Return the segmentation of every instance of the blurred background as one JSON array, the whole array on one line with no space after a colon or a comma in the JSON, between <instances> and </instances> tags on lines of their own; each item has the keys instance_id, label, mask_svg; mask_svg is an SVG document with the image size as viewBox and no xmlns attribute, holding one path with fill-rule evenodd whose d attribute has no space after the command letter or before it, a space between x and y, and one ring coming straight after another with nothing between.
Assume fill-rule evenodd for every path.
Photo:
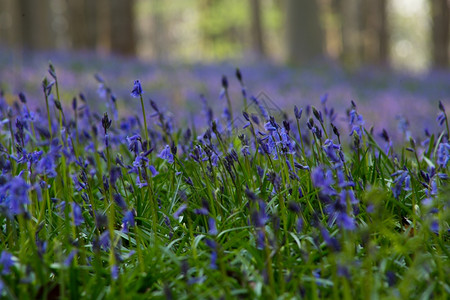
<instances>
[{"instance_id":1,"label":"blurred background","mask_svg":"<svg viewBox=\"0 0 450 300\"><path fill-rule=\"evenodd\" d=\"M329 58L350 69L369 64L419 72L434 68L447 68L449 64L449 0L443 0L236 0L95 0L0 0L0 47L30 50L71 50L94 51L101 54L114 54L137 57L146 60L196 61L213 62L234 59L266 59L279 63L290 63L299 65L317 58Z\"/></svg>"},{"instance_id":2,"label":"blurred background","mask_svg":"<svg viewBox=\"0 0 450 300\"><path fill-rule=\"evenodd\" d=\"M139 103L130 97L133 80L141 79L147 104L150 97L165 110L172 112L175 121L192 123L206 119L201 107L212 106L214 118L223 119L224 100L219 98L222 74L228 77L235 116L243 109L241 87L235 76L236 66L241 68L248 95L263 96L283 109L292 110L292 106L305 107L309 105L322 106L321 99L329 99L328 104L337 108L338 120L346 121L346 111L352 99L357 103L359 112L364 115L368 128L397 128L401 138L410 130L423 134L424 130L436 128L437 104L439 99L450 108L449 27L450 0L151 0L0 0L0 90L9 104L18 101L18 92L26 92L30 104L43 105L41 83L47 72L49 59L55 65L62 88L62 104L69 108L73 98L82 92L98 111L103 111L113 104L104 95L105 86L111 89L120 111L119 118L140 110ZM106 81L101 84L94 78L97 73Z\"/></svg>"}]
</instances>

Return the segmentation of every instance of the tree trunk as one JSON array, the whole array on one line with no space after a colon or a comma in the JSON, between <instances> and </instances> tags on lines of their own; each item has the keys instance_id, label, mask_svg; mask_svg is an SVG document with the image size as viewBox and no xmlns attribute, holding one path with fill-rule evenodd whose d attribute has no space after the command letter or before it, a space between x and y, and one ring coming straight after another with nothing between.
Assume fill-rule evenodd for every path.
<instances>
[{"instance_id":1,"label":"tree trunk","mask_svg":"<svg viewBox=\"0 0 450 300\"><path fill-rule=\"evenodd\" d=\"M0 0L0 46L4 46L6 45L12 47L17 45L19 41L18 42L17 38L20 34L19 26L14 22L17 18L16 10L16 6L17 0Z\"/></svg>"},{"instance_id":2,"label":"tree trunk","mask_svg":"<svg viewBox=\"0 0 450 300\"><path fill-rule=\"evenodd\" d=\"M257 56L261 58L264 58L266 54L265 51L264 42L263 29L261 17L261 0L251 0L251 31L252 45L252 49Z\"/></svg>"},{"instance_id":3,"label":"tree trunk","mask_svg":"<svg viewBox=\"0 0 450 300\"><path fill-rule=\"evenodd\" d=\"M55 34L51 26L51 12L48 0L37 1L29 0L17 0L18 10L18 18L17 22L20 23L20 33L21 45L24 49L31 50L42 50L55 48Z\"/></svg>"},{"instance_id":4,"label":"tree trunk","mask_svg":"<svg viewBox=\"0 0 450 300\"><path fill-rule=\"evenodd\" d=\"M342 50L341 59L344 64L349 67L355 67L361 64L361 41L360 32L361 26L360 22L361 20L359 17L361 13L361 4L360 0L341 0L340 2L341 14L340 12L341 21L342 43Z\"/></svg>"},{"instance_id":5,"label":"tree trunk","mask_svg":"<svg viewBox=\"0 0 450 300\"><path fill-rule=\"evenodd\" d=\"M84 0L68 0L67 3L68 4L67 17L69 25L69 32L72 49L80 49L95 50L97 39L97 6L94 1Z\"/></svg>"},{"instance_id":6,"label":"tree trunk","mask_svg":"<svg viewBox=\"0 0 450 300\"><path fill-rule=\"evenodd\" d=\"M323 34L320 22L320 14L318 5L316 0L287 0L285 7L286 22L287 53L288 61L295 64L301 64L323 56L324 52Z\"/></svg>"},{"instance_id":7,"label":"tree trunk","mask_svg":"<svg viewBox=\"0 0 450 300\"><path fill-rule=\"evenodd\" d=\"M432 31L433 51L432 53L433 67L438 68L447 68L449 65L449 53L448 49L449 43L449 11L450 7L447 0L431 0L432 16L433 23L432 26Z\"/></svg>"},{"instance_id":8,"label":"tree trunk","mask_svg":"<svg viewBox=\"0 0 450 300\"><path fill-rule=\"evenodd\" d=\"M380 20L378 31L379 47L379 62L383 64L389 64L389 53L390 43L389 24L387 6L387 0L379 0L379 7L378 9L380 13L379 21Z\"/></svg>"},{"instance_id":9,"label":"tree trunk","mask_svg":"<svg viewBox=\"0 0 450 300\"><path fill-rule=\"evenodd\" d=\"M111 52L111 1L107 0L96 0L97 8L97 51L101 53L108 54Z\"/></svg>"},{"instance_id":10,"label":"tree trunk","mask_svg":"<svg viewBox=\"0 0 450 300\"><path fill-rule=\"evenodd\" d=\"M136 42L135 38L134 17L134 0L128 0L127 1L121 0L111 0L111 19L110 23L111 27L111 50L116 53L124 55L136 55Z\"/></svg>"},{"instance_id":11,"label":"tree trunk","mask_svg":"<svg viewBox=\"0 0 450 300\"><path fill-rule=\"evenodd\" d=\"M360 35L363 49L362 52L362 59L364 63L378 64L382 64L384 65L388 63L389 41L387 18L387 0L378 0L376 1L368 1L362 3L362 9L361 30Z\"/></svg>"},{"instance_id":12,"label":"tree trunk","mask_svg":"<svg viewBox=\"0 0 450 300\"><path fill-rule=\"evenodd\" d=\"M152 38L153 52L156 59L161 60L167 59L170 55L170 51L168 51L167 23L161 4L158 0L153 0L154 8L152 11Z\"/></svg>"}]
</instances>

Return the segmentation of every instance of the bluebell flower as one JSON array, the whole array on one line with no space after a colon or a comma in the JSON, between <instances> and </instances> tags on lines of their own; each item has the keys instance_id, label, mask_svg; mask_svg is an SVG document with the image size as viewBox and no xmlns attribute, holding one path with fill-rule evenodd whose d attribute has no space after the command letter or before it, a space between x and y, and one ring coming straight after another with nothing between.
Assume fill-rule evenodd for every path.
<instances>
[{"instance_id":1,"label":"bluebell flower","mask_svg":"<svg viewBox=\"0 0 450 300\"><path fill-rule=\"evenodd\" d=\"M336 194L336 193L335 189L331 186L334 184L333 175L331 170L324 171L321 167L318 167L312 171L312 178L314 185L321 188L323 193L331 196Z\"/></svg>"},{"instance_id":2,"label":"bluebell flower","mask_svg":"<svg viewBox=\"0 0 450 300\"><path fill-rule=\"evenodd\" d=\"M196 209L194 209L194 213L198 215L208 215L209 213L208 209L204 207Z\"/></svg>"},{"instance_id":3,"label":"bluebell flower","mask_svg":"<svg viewBox=\"0 0 450 300\"><path fill-rule=\"evenodd\" d=\"M264 126L264 127L266 131L273 132L277 130L277 128L271 123L273 122L268 121L270 122L266 122Z\"/></svg>"},{"instance_id":4,"label":"bluebell flower","mask_svg":"<svg viewBox=\"0 0 450 300\"><path fill-rule=\"evenodd\" d=\"M115 186L116 183L119 178L122 177L122 172L120 167L114 166L113 166L110 171L110 182L112 186Z\"/></svg>"},{"instance_id":5,"label":"bluebell flower","mask_svg":"<svg viewBox=\"0 0 450 300\"><path fill-rule=\"evenodd\" d=\"M291 200L291 201L288 202L288 209L293 212L297 214L299 214L301 212L301 208L299 204L296 202Z\"/></svg>"},{"instance_id":6,"label":"bluebell flower","mask_svg":"<svg viewBox=\"0 0 450 300\"><path fill-rule=\"evenodd\" d=\"M265 234L263 230L258 229L256 232L256 236L257 248L261 250L265 248Z\"/></svg>"},{"instance_id":7,"label":"bluebell flower","mask_svg":"<svg viewBox=\"0 0 450 300\"><path fill-rule=\"evenodd\" d=\"M301 170L309 170L311 169L307 166L301 164L297 162L294 162L294 167Z\"/></svg>"},{"instance_id":8,"label":"bluebell flower","mask_svg":"<svg viewBox=\"0 0 450 300\"><path fill-rule=\"evenodd\" d=\"M139 80L135 80L134 82L134 86L132 92L131 90L131 95L136 98L140 97L144 92L143 92L140 81Z\"/></svg>"},{"instance_id":9,"label":"bluebell flower","mask_svg":"<svg viewBox=\"0 0 450 300\"><path fill-rule=\"evenodd\" d=\"M433 233L438 234L439 234L439 222L437 220L433 220L430 225L430 229Z\"/></svg>"},{"instance_id":10,"label":"bluebell flower","mask_svg":"<svg viewBox=\"0 0 450 300\"><path fill-rule=\"evenodd\" d=\"M117 265L113 265L111 269L111 277L113 280L117 280L119 276L119 267Z\"/></svg>"},{"instance_id":11,"label":"bluebell flower","mask_svg":"<svg viewBox=\"0 0 450 300\"><path fill-rule=\"evenodd\" d=\"M13 258L12 254L5 250L3 250L0 256L0 266L2 266L1 274L3 275L7 275L10 274L11 270L10 270L13 265L14 265Z\"/></svg>"},{"instance_id":12,"label":"bluebell flower","mask_svg":"<svg viewBox=\"0 0 450 300\"><path fill-rule=\"evenodd\" d=\"M36 240L36 245L38 254L41 259L47 250L48 243L49 242L41 240L37 235Z\"/></svg>"},{"instance_id":13,"label":"bluebell flower","mask_svg":"<svg viewBox=\"0 0 450 300\"><path fill-rule=\"evenodd\" d=\"M64 265L67 267L69 267L72 263L76 254L77 254L77 250L75 249L73 249L69 254L67 257L64 261Z\"/></svg>"},{"instance_id":14,"label":"bluebell flower","mask_svg":"<svg viewBox=\"0 0 450 300\"><path fill-rule=\"evenodd\" d=\"M356 228L355 221L354 219L349 216L346 212L342 211L340 212L338 212L336 216L336 224L340 227L347 230L353 230Z\"/></svg>"},{"instance_id":15,"label":"bluebell flower","mask_svg":"<svg viewBox=\"0 0 450 300\"><path fill-rule=\"evenodd\" d=\"M0 205L5 207L7 212L13 215L20 214L24 212L26 208L24 206L30 203L28 195L28 191L30 187L20 176L16 176L11 179L7 183L0 187L0 194L3 194L4 200L0 204Z\"/></svg>"},{"instance_id":16,"label":"bluebell flower","mask_svg":"<svg viewBox=\"0 0 450 300\"><path fill-rule=\"evenodd\" d=\"M145 156L141 155L137 155L134 161L133 162L133 166L138 168L139 167L145 167L147 162L148 162L148 160Z\"/></svg>"},{"instance_id":17,"label":"bluebell flower","mask_svg":"<svg viewBox=\"0 0 450 300\"><path fill-rule=\"evenodd\" d=\"M73 202L72 203L72 215L75 226L77 226L81 225L84 221L84 219L82 215L82 211L80 206L77 203Z\"/></svg>"},{"instance_id":18,"label":"bluebell flower","mask_svg":"<svg viewBox=\"0 0 450 300\"><path fill-rule=\"evenodd\" d=\"M301 233L303 229L304 225L304 222L302 217L300 215L297 219L296 225L296 229L297 233Z\"/></svg>"},{"instance_id":19,"label":"bluebell flower","mask_svg":"<svg viewBox=\"0 0 450 300\"><path fill-rule=\"evenodd\" d=\"M257 105L262 115L265 119L266 120L270 120L269 115L267 111L263 105L261 103L256 97L252 96L250 99Z\"/></svg>"},{"instance_id":20,"label":"bluebell flower","mask_svg":"<svg viewBox=\"0 0 450 300\"><path fill-rule=\"evenodd\" d=\"M124 211L127 209L127 205L124 199L120 193L117 193L113 195L114 200L117 205Z\"/></svg>"},{"instance_id":21,"label":"bluebell flower","mask_svg":"<svg viewBox=\"0 0 450 300\"><path fill-rule=\"evenodd\" d=\"M324 151L331 162L337 163L341 160L340 159L336 153L336 151L340 149L340 146L333 143L333 141L329 139L328 139L324 142L323 147Z\"/></svg>"},{"instance_id":22,"label":"bluebell flower","mask_svg":"<svg viewBox=\"0 0 450 300\"><path fill-rule=\"evenodd\" d=\"M282 128L280 133L281 139L281 143L285 152L289 154L295 154L295 142L291 140L291 139L286 129L284 128Z\"/></svg>"},{"instance_id":23,"label":"bluebell flower","mask_svg":"<svg viewBox=\"0 0 450 300\"><path fill-rule=\"evenodd\" d=\"M353 109L349 112L350 120L351 131L350 136L352 136L355 132L361 139L362 135L362 131L361 128L365 123L363 117L357 113L355 109Z\"/></svg>"},{"instance_id":24,"label":"bluebell flower","mask_svg":"<svg viewBox=\"0 0 450 300\"><path fill-rule=\"evenodd\" d=\"M276 146L276 143L273 137L271 136L269 136L267 144L266 143L267 148L267 150L266 148L268 154L272 154L272 156L274 160L278 160L278 150Z\"/></svg>"},{"instance_id":25,"label":"bluebell flower","mask_svg":"<svg viewBox=\"0 0 450 300\"><path fill-rule=\"evenodd\" d=\"M215 241L210 239L206 239L205 242L208 247L211 248L212 251L211 256L210 268L213 269L217 269L217 261L218 255L217 250L218 246L216 242Z\"/></svg>"},{"instance_id":26,"label":"bluebell flower","mask_svg":"<svg viewBox=\"0 0 450 300\"><path fill-rule=\"evenodd\" d=\"M218 233L218 231L216 225L215 219L213 217L209 217L208 222L209 230L209 234L213 235L217 235Z\"/></svg>"},{"instance_id":27,"label":"bluebell flower","mask_svg":"<svg viewBox=\"0 0 450 300\"><path fill-rule=\"evenodd\" d=\"M339 187L344 188L348 187L352 187L355 185L353 181L350 181L346 180L344 173L340 165L336 172L337 174L337 180Z\"/></svg>"},{"instance_id":28,"label":"bluebell flower","mask_svg":"<svg viewBox=\"0 0 450 300\"><path fill-rule=\"evenodd\" d=\"M392 188L393 194L396 199L398 198L401 192L405 182L409 175L408 171L403 170L399 170L397 171L390 176L392 177L396 177L393 182L394 186ZM409 189L410 187L407 186L405 190Z\"/></svg>"},{"instance_id":29,"label":"bluebell flower","mask_svg":"<svg viewBox=\"0 0 450 300\"><path fill-rule=\"evenodd\" d=\"M294 106L294 110L295 118L298 120L300 120L302 115L303 109L303 108L298 109L297 106Z\"/></svg>"},{"instance_id":30,"label":"bluebell flower","mask_svg":"<svg viewBox=\"0 0 450 300\"><path fill-rule=\"evenodd\" d=\"M325 242L329 247L335 251L339 252L341 250L341 246L339 242L336 238L330 236L328 230L322 227L320 230L322 236Z\"/></svg>"},{"instance_id":31,"label":"bluebell flower","mask_svg":"<svg viewBox=\"0 0 450 300\"><path fill-rule=\"evenodd\" d=\"M122 230L124 233L128 233L130 227L134 227L135 225L134 211L130 210L126 212L122 220Z\"/></svg>"},{"instance_id":32,"label":"bluebell flower","mask_svg":"<svg viewBox=\"0 0 450 300\"><path fill-rule=\"evenodd\" d=\"M261 200L257 203L259 203L259 208L258 210L254 209L251 214L251 220L253 224L256 228L260 228L264 227L267 222L268 222L269 218L266 213L265 211L266 207L266 204Z\"/></svg>"},{"instance_id":33,"label":"bluebell flower","mask_svg":"<svg viewBox=\"0 0 450 300\"><path fill-rule=\"evenodd\" d=\"M397 282L397 276L395 272L388 270L386 273L387 282L389 287L390 287L394 286Z\"/></svg>"},{"instance_id":34,"label":"bluebell flower","mask_svg":"<svg viewBox=\"0 0 450 300\"><path fill-rule=\"evenodd\" d=\"M174 218L177 219L179 218L182 213L186 210L187 206L186 204L182 204L173 215Z\"/></svg>"},{"instance_id":35,"label":"bluebell flower","mask_svg":"<svg viewBox=\"0 0 450 300\"><path fill-rule=\"evenodd\" d=\"M343 265L339 265L337 271L337 275L341 277L346 277L344 278L350 279L350 273L347 267Z\"/></svg>"},{"instance_id":36,"label":"bluebell flower","mask_svg":"<svg viewBox=\"0 0 450 300\"><path fill-rule=\"evenodd\" d=\"M438 125L439 124L441 126L443 125L446 119L447 118L445 113L444 112L440 112L437 118Z\"/></svg>"},{"instance_id":37,"label":"bluebell flower","mask_svg":"<svg viewBox=\"0 0 450 300\"><path fill-rule=\"evenodd\" d=\"M110 245L110 235L108 230L106 230L100 235L98 243L101 248L103 248L104 251L107 251L109 249Z\"/></svg>"},{"instance_id":38,"label":"bluebell flower","mask_svg":"<svg viewBox=\"0 0 450 300\"><path fill-rule=\"evenodd\" d=\"M162 150L158 156L158 157L168 161L168 163L172 164L174 162L174 158L169 145L166 145L164 149Z\"/></svg>"},{"instance_id":39,"label":"bluebell flower","mask_svg":"<svg viewBox=\"0 0 450 300\"><path fill-rule=\"evenodd\" d=\"M108 89L104 83L99 83L98 90L97 88L97 93L101 99L106 99L108 91Z\"/></svg>"},{"instance_id":40,"label":"bluebell flower","mask_svg":"<svg viewBox=\"0 0 450 300\"><path fill-rule=\"evenodd\" d=\"M153 177L157 176L159 173L153 165L150 165L149 167L150 173L151 171L152 177Z\"/></svg>"},{"instance_id":41,"label":"bluebell flower","mask_svg":"<svg viewBox=\"0 0 450 300\"><path fill-rule=\"evenodd\" d=\"M448 163L450 159L450 144L448 143L440 143L437 152L437 162L440 167L445 168L446 168Z\"/></svg>"},{"instance_id":42,"label":"bluebell flower","mask_svg":"<svg viewBox=\"0 0 450 300\"><path fill-rule=\"evenodd\" d=\"M140 188L142 188L148 185L147 181L143 179L140 179L140 178L139 174L136 178L136 185Z\"/></svg>"},{"instance_id":43,"label":"bluebell flower","mask_svg":"<svg viewBox=\"0 0 450 300\"><path fill-rule=\"evenodd\" d=\"M224 89L228 89L228 80L226 76L224 74L222 77L222 86Z\"/></svg>"}]
</instances>

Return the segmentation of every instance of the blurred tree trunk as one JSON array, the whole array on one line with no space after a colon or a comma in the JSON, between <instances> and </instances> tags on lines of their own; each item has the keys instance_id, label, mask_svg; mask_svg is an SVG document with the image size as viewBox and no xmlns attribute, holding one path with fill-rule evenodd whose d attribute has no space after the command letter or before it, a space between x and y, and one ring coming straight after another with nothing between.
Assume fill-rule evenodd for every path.
<instances>
[{"instance_id":1,"label":"blurred tree trunk","mask_svg":"<svg viewBox=\"0 0 450 300\"><path fill-rule=\"evenodd\" d=\"M169 55L168 47L168 43L167 28L166 20L163 9L163 4L157 0L153 0L152 19L152 38L153 52L156 59L161 60L167 59Z\"/></svg>"},{"instance_id":2,"label":"blurred tree trunk","mask_svg":"<svg viewBox=\"0 0 450 300\"><path fill-rule=\"evenodd\" d=\"M301 64L309 61L313 59L322 57L324 53L324 38L320 21L321 18L319 8L316 0L286 0L285 6L286 26L287 57L289 62L296 64Z\"/></svg>"},{"instance_id":3,"label":"blurred tree trunk","mask_svg":"<svg viewBox=\"0 0 450 300\"><path fill-rule=\"evenodd\" d=\"M378 0L376 1L364 1L362 4L361 23L361 30L360 35L363 49L362 52L362 59L364 63L379 64L386 65L388 62L389 42L389 38L387 14L387 0Z\"/></svg>"},{"instance_id":4,"label":"blurred tree trunk","mask_svg":"<svg viewBox=\"0 0 450 300\"><path fill-rule=\"evenodd\" d=\"M19 42L17 38L20 34L20 29L18 25L13 23L17 18L17 9L16 0L0 0L0 46L8 46L12 47L18 45Z\"/></svg>"},{"instance_id":5,"label":"blurred tree trunk","mask_svg":"<svg viewBox=\"0 0 450 300\"><path fill-rule=\"evenodd\" d=\"M432 31L433 51L432 53L433 67L438 68L447 68L449 65L449 25L450 27L449 18L449 14L450 6L448 0L431 0L432 20Z\"/></svg>"},{"instance_id":6,"label":"blurred tree trunk","mask_svg":"<svg viewBox=\"0 0 450 300\"><path fill-rule=\"evenodd\" d=\"M322 0L321 3L322 7L321 8L323 14L324 24L323 26L325 35L326 55L333 59L338 60L340 57L342 49L341 29L340 24L340 0Z\"/></svg>"},{"instance_id":7,"label":"blurred tree trunk","mask_svg":"<svg viewBox=\"0 0 450 300\"><path fill-rule=\"evenodd\" d=\"M34 1L32 0L16 0L17 8L17 19L13 21L14 25L18 25L20 44L24 49L31 50L40 50L51 49L55 47L55 34L52 28L52 22L53 18L51 17L52 13L50 9L49 0Z\"/></svg>"},{"instance_id":8,"label":"blurred tree trunk","mask_svg":"<svg viewBox=\"0 0 450 300\"><path fill-rule=\"evenodd\" d=\"M112 36L111 29L111 9L110 4L111 4L109 0L96 0L97 8L97 51L101 53L108 54L111 52L111 34Z\"/></svg>"},{"instance_id":9,"label":"blurred tree trunk","mask_svg":"<svg viewBox=\"0 0 450 300\"><path fill-rule=\"evenodd\" d=\"M124 55L135 55L136 53L135 26L134 28L134 8L135 0L111 0L110 26L111 30L111 50L116 53Z\"/></svg>"},{"instance_id":10,"label":"blurred tree trunk","mask_svg":"<svg viewBox=\"0 0 450 300\"><path fill-rule=\"evenodd\" d=\"M340 0L340 14L342 38L342 48L341 59L344 64L348 67L354 67L359 66L361 62L362 46L360 34L361 30L361 0Z\"/></svg>"},{"instance_id":11,"label":"blurred tree trunk","mask_svg":"<svg viewBox=\"0 0 450 300\"><path fill-rule=\"evenodd\" d=\"M262 22L261 9L261 0L251 0L251 27L252 49L257 56L261 58L264 58L266 54L264 44L264 39Z\"/></svg>"},{"instance_id":12,"label":"blurred tree trunk","mask_svg":"<svg viewBox=\"0 0 450 300\"><path fill-rule=\"evenodd\" d=\"M388 13L388 0L379 0L379 5L378 9L380 13L379 20L378 36L379 40L379 61L385 64L389 64L389 60L390 38L389 26Z\"/></svg>"},{"instance_id":13,"label":"blurred tree trunk","mask_svg":"<svg viewBox=\"0 0 450 300\"><path fill-rule=\"evenodd\" d=\"M82 49L95 50L97 39L97 6L94 1L84 0L67 0L68 8L68 12L69 32L72 48L77 49Z\"/></svg>"}]
</instances>

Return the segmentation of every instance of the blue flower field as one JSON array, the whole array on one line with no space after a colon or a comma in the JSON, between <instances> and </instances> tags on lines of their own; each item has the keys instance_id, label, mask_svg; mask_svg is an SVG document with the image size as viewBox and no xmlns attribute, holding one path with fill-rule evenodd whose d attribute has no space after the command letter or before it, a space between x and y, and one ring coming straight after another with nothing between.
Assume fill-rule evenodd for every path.
<instances>
[{"instance_id":1,"label":"blue flower field","mask_svg":"<svg viewBox=\"0 0 450 300\"><path fill-rule=\"evenodd\" d=\"M148 64L119 58L99 60L87 54L68 59L69 54L55 53L48 64L48 53L14 60L10 54L1 55L0 64L0 298L13 299L383 299L446 299L450 293L450 212L449 73L436 71L423 76L394 73L371 68L350 72L327 62L298 69L276 66L270 63L216 64Z\"/></svg>"}]
</instances>

